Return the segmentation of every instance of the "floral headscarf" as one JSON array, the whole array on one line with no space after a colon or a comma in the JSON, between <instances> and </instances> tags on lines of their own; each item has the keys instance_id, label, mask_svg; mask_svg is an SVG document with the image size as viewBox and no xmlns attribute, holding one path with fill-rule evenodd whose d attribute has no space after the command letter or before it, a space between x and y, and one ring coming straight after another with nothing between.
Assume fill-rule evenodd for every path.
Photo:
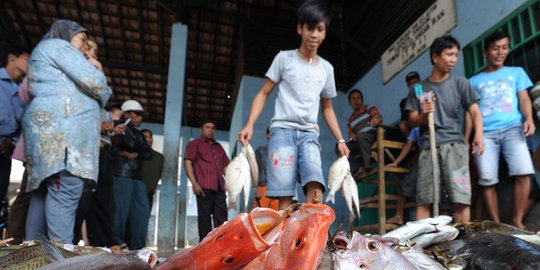
<instances>
[{"instance_id":1,"label":"floral headscarf","mask_svg":"<svg viewBox=\"0 0 540 270\"><path fill-rule=\"evenodd\" d=\"M79 33L83 32L87 32L87 29L86 29L77 23L69 20L62 19L56 21L52 24L50 29L48 33L42 39L52 39L56 38L66 40L64 41L70 42L73 37Z\"/></svg>"}]
</instances>

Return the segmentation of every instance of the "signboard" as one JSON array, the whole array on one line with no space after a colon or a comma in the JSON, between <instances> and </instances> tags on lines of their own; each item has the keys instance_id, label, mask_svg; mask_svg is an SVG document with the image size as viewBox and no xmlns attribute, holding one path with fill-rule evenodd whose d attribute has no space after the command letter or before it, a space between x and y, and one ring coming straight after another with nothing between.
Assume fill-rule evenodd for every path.
<instances>
[{"instance_id":1,"label":"signboard","mask_svg":"<svg viewBox=\"0 0 540 270\"><path fill-rule=\"evenodd\" d=\"M396 74L430 47L434 39L447 33L457 25L457 20L454 0L438 0L413 23L381 56L381 62L383 83L387 82Z\"/></svg>"}]
</instances>

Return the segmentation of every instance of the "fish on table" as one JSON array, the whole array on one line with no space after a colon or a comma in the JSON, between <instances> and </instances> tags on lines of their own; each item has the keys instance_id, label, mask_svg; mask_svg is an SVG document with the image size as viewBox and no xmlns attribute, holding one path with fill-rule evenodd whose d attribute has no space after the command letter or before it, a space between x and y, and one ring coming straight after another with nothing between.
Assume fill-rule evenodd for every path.
<instances>
[{"instance_id":1,"label":"fish on table","mask_svg":"<svg viewBox=\"0 0 540 270\"><path fill-rule=\"evenodd\" d=\"M452 221L452 217L443 215L440 216L413 221L408 222L404 225L397 228L383 235L383 237L391 237L399 239L401 244L406 244L408 240L409 240L422 234L433 232L437 231L437 226L448 225Z\"/></svg>"},{"instance_id":2,"label":"fish on table","mask_svg":"<svg viewBox=\"0 0 540 270\"><path fill-rule=\"evenodd\" d=\"M459 230L452 226L446 225L435 225L433 231L424 233L417 236L411 239L411 241L420 247L425 248L435 244L437 244L453 240L458 236Z\"/></svg>"},{"instance_id":3,"label":"fish on table","mask_svg":"<svg viewBox=\"0 0 540 270\"><path fill-rule=\"evenodd\" d=\"M58 247L48 240L41 240L41 243L51 263L37 269L42 270L55 270L59 269L66 270L104 270L108 269L123 270L151 270L157 261L157 256L152 251L145 249L132 251L125 254L118 254L108 253L83 255L66 258Z\"/></svg>"},{"instance_id":4,"label":"fish on table","mask_svg":"<svg viewBox=\"0 0 540 270\"><path fill-rule=\"evenodd\" d=\"M283 229L281 235L269 249L261 254L242 269L245 270L315 270L319 264L322 254L327 242L329 227L335 219L335 213L329 206L322 204L299 204L299 208L284 220Z\"/></svg>"},{"instance_id":5,"label":"fish on table","mask_svg":"<svg viewBox=\"0 0 540 270\"><path fill-rule=\"evenodd\" d=\"M276 240L280 237L282 229L281 225L283 220L282 215L278 212L269 208L255 208L249 213L241 213L231 220L223 224L211 232L196 246L182 250L174 254L154 269L159 270L169 270L178 269L187 270L210 269L231 270L240 268L247 264L263 252L272 246Z\"/></svg>"},{"instance_id":6,"label":"fish on table","mask_svg":"<svg viewBox=\"0 0 540 270\"><path fill-rule=\"evenodd\" d=\"M40 243L26 246L14 246L4 247L0 248L0 269L11 270L32 270L51 263L50 259L49 259ZM72 257L80 255L65 249L59 248L65 258Z\"/></svg>"},{"instance_id":7,"label":"fish on table","mask_svg":"<svg viewBox=\"0 0 540 270\"><path fill-rule=\"evenodd\" d=\"M333 243L347 244L346 248L336 251L334 259L334 269L348 270L349 269L369 269L392 270L396 269L407 270L417 270L417 268L399 252L383 242L381 237L373 237L361 234L353 230L351 239L347 239L343 234L336 236L340 239L335 239Z\"/></svg>"},{"instance_id":8,"label":"fish on table","mask_svg":"<svg viewBox=\"0 0 540 270\"><path fill-rule=\"evenodd\" d=\"M445 270L446 268L438 262L434 260L429 256L425 254L423 248L416 246L411 246L402 251L400 251L403 256L412 264L419 270Z\"/></svg>"},{"instance_id":9,"label":"fish on table","mask_svg":"<svg viewBox=\"0 0 540 270\"><path fill-rule=\"evenodd\" d=\"M467 269L514 269L527 270L540 269L540 246L528 242L514 236L495 232L476 232L467 239L461 239L437 245L437 249L444 251L449 257L458 257L464 259L467 263Z\"/></svg>"}]
</instances>

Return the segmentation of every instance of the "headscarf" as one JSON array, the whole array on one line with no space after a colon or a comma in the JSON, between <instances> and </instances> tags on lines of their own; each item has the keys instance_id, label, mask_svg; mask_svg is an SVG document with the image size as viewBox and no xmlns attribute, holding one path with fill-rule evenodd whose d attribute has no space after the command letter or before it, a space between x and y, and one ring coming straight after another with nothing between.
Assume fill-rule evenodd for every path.
<instances>
[{"instance_id":1,"label":"headscarf","mask_svg":"<svg viewBox=\"0 0 540 270\"><path fill-rule=\"evenodd\" d=\"M64 41L70 42L73 37L79 33L83 32L87 32L87 29L86 29L77 23L69 20L62 19L56 21L52 24L50 29L48 33L42 39L52 39L56 38L66 40Z\"/></svg>"}]
</instances>

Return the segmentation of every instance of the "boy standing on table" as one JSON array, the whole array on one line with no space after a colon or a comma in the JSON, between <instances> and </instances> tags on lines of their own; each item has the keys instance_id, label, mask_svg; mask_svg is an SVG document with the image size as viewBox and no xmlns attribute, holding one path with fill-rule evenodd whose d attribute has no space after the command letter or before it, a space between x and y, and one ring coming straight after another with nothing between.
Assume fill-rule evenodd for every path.
<instances>
[{"instance_id":1,"label":"boy standing on table","mask_svg":"<svg viewBox=\"0 0 540 270\"><path fill-rule=\"evenodd\" d=\"M349 152L341 133L332 105L331 98L336 96L336 91L333 66L316 53L325 38L329 22L329 15L320 1L307 1L299 7L297 12L298 18L297 32L301 37L301 44L298 49L282 51L277 54L267 73L265 82L253 101L249 117L245 126L238 135L238 139L245 145L253 137L253 126L261 112L268 97L274 88L278 85L278 93L274 114L270 125L271 133L268 148L267 171L268 176L267 191L266 196L279 199L281 209L285 209L292 203L292 199L295 194L296 178L298 174L308 203L317 203L322 201L322 196L326 188L321 166L320 146L318 139L320 129L317 120L320 103L322 107L322 113L329 128L337 140L339 154L348 156Z\"/></svg>"}]
</instances>

